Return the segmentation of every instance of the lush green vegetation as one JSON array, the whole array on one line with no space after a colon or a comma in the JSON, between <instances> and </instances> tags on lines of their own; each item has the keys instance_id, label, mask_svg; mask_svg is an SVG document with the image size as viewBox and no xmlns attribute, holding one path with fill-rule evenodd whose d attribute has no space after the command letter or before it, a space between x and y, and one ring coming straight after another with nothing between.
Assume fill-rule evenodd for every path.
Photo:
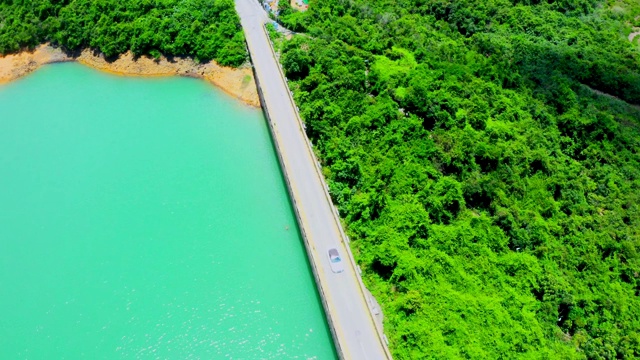
<instances>
[{"instance_id":1,"label":"lush green vegetation","mask_svg":"<svg viewBox=\"0 0 640 360\"><path fill-rule=\"evenodd\" d=\"M640 4L634 0L607 2L590 0L311 0L308 13L290 11L279 19L287 27L307 34L283 42L281 60L334 197L343 217L366 283L384 307L386 332L396 359L585 359L640 358L640 108L640 48L626 40L632 26L640 26Z\"/></svg>"},{"instance_id":2,"label":"lush green vegetation","mask_svg":"<svg viewBox=\"0 0 640 360\"><path fill-rule=\"evenodd\" d=\"M137 55L151 55L158 58L160 54L193 57L199 61L205 62L214 59L223 65L238 66L247 59L243 33L232 0L2 0L0 4L0 54L15 52L25 48L32 48L41 43L48 41L64 46L68 51L89 47L100 51L108 57L113 57L130 50Z\"/></svg>"}]
</instances>

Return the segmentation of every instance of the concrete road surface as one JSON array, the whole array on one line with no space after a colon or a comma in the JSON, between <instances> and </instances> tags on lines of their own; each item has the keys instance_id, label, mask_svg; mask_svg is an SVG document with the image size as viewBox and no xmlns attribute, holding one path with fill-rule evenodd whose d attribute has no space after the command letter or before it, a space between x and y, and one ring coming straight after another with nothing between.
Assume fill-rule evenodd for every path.
<instances>
[{"instance_id":1,"label":"concrete road surface","mask_svg":"<svg viewBox=\"0 0 640 360\"><path fill-rule=\"evenodd\" d=\"M313 155L289 94L289 89L280 73L279 66L274 57L264 26L269 19L256 0L236 0L236 9L241 19L250 52L258 83L262 91L264 103L280 159L301 228L310 261L312 265L338 352L342 359L391 359L390 355L382 337L381 329L377 329L354 264L348 255L339 221L334 215L332 206ZM333 247L338 249L345 265L345 272L332 273L326 252Z\"/></svg>"}]
</instances>

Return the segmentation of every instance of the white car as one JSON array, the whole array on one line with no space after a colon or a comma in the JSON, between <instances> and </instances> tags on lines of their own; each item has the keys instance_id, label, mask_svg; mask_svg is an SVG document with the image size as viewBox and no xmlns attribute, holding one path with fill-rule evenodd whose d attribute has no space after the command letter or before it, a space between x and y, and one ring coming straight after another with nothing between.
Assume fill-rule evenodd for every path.
<instances>
[{"instance_id":1,"label":"white car","mask_svg":"<svg viewBox=\"0 0 640 360\"><path fill-rule=\"evenodd\" d=\"M341 257L337 249L336 248L332 248L328 250L328 256L331 268L331 270L335 273L340 273L344 271L344 265Z\"/></svg>"}]
</instances>

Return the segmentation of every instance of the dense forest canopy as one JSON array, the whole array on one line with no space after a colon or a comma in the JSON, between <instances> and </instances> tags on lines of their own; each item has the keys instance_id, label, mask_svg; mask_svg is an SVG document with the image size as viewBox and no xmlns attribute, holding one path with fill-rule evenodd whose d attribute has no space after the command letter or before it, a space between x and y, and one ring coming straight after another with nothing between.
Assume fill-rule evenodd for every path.
<instances>
[{"instance_id":1,"label":"dense forest canopy","mask_svg":"<svg viewBox=\"0 0 640 360\"><path fill-rule=\"evenodd\" d=\"M627 40L633 26L640 26L640 3L634 0L603 1L590 0L310 0L309 12L295 12L284 4L278 20L289 29L306 34L280 40L281 60L339 210L344 220L366 283L384 307L386 333L396 359L628 359L640 357L640 107L640 46Z\"/></svg>"},{"instance_id":2,"label":"dense forest canopy","mask_svg":"<svg viewBox=\"0 0 640 360\"><path fill-rule=\"evenodd\" d=\"M247 57L243 34L232 0L0 0L0 54L11 53L49 41L63 46L69 50L92 48L100 51L108 57L114 57L130 50L137 55L151 55L158 58L161 54L191 57L204 62L214 59L223 65L238 66L245 62Z\"/></svg>"}]
</instances>

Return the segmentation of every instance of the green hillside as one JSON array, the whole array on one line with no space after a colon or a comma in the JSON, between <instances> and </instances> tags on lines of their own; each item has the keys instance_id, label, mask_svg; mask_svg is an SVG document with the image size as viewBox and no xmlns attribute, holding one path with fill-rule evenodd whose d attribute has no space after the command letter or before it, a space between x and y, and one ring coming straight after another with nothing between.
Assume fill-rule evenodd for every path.
<instances>
[{"instance_id":1,"label":"green hillside","mask_svg":"<svg viewBox=\"0 0 640 360\"><path fill-rule=\"evenodd\" d=\"M390 344L395 359L640 359L640 99L640 46L627 40L633 26L640 26L640 3L630 0L605 2L593 0L312 0L306 13L283 9L279 20L288 28L305 33L283 42L281 60L339 210L345 222L366 283L382 305Z\"/></svg>"},{"instance_id":2,"label":"green hillside","mask_svg":"<svg viewBox=\"0 0 640 360\"><path fill-rule=\"evenodd\" d=\"M90 48L100 51L108 57L114 57L129 50L138 55L150 55L158 57L162 54L166 55L189 56L203 62L214 59L223 65L238 66L247 59L243 33L232 0L2 0L0 4L0 54L16 52L24 48L32 48L48 40L71 50Z\"/></svg>"}]
</instances>

